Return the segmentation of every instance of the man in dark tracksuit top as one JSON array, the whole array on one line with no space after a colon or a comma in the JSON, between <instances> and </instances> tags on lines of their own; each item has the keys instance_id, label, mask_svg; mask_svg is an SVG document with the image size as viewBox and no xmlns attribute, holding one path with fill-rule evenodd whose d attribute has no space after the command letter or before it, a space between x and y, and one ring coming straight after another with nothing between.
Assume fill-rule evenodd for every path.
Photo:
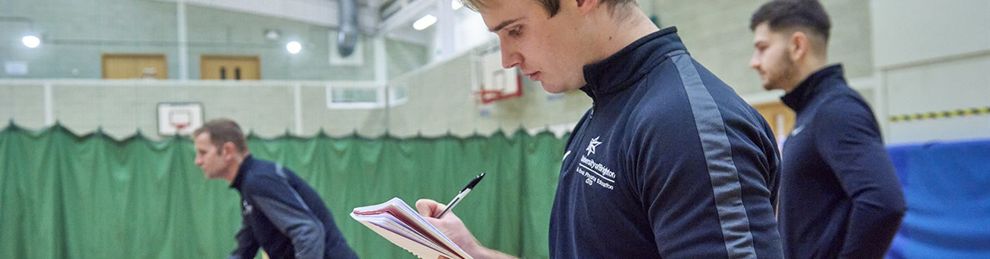
<instances>
[{"instance_id":1,"label":"man in dark tracksuit top","mask_svg":"<svg viewBox=\"0 0 990 259\"><path fill-rule=\"evenodd\" d=\"M604 61L586 66L584 71L588 84L582 89L595 103L578 124L568 142L551 217L550 239L551 257L570 258L781 258L781 246L774 217L773 200L777 187L778 161L776 147L771 130L759 114L735 94L733 90L689 56L674 28L667 28L638 40Z\"/></svg>"},{"instance_id":2,"label":"man in dark tracksuit top","mask_svg":"<svg viewBox=\"0 0 990 259\"><path fill-rule=\"evenodd\" d=\"M238 247L233 254L242 258L252 258L260 245L273 258L357 258L356 254L351 250L336 226L332 216L317 193L301 179L288 169L268 161L255 159L249 154L244 159L231 186L240 192L242 199L243 226L237 235Z\"/></svg>"},{"instance_id":3,"label":"man in dark tracksuit top","mask_svg":"<svg viewBox=\"0 0 990 259\"><path fill-rule=\"evenodd\" d=\"M334 222L333 218L316 191L290 170L272 162L253 158L247 150L243 134L237 124L231 120L217 119L205 123L203 127L194 132L194 140L197 152L196 164L201 167L208 178L222 178L231 182L231 188L237 189L241 195L242 227L235 237L239 243L229 258L254 258L259 248L263 248L271 258L358 258L347 244Z\"/></svg>"},{"instance_id":4,"label":"man in dark tracksuit top","mask_svg":"<svg viewBox=\"0 0 990 259\"><path fill-rule=\"evenodd\" d=\"M846 85L841 66L833 65L816 72L782 98L785 104L797 112L796 127L784 144L780 214L781 235L785 240L785 251L794 258L880 258L885 254L899 226L905 210L904 198L890 160L884 147L874 115L859 95Z\"/></svg>"},{"instance_id":5,"label":"man in dark tracksuit top","mask_svg":"<svg viewBox=\"0 0 990 259\"><path fill-rule=\"evenodd\" d=\"M754 31L755 52L751 64L760 74L765 88L784 90L783 102L797 113L795 128L783 144L782 161L779 222L781 235L784 240L785 255L789 258L880 258L884 256L899 226L905 211L904 197L884 145L874 114L861 96L847 85L841 65L826 66L826 47L830 22L822 6L816 1L776 1L763 5L753 16L751 27Z\"/></svg>"},{"instance_id":6,"label":"man in dark tracksuit top","mask_svg":"<svg viewBox=\"0 0 990 259\"><path fill-rule=\"evenodd\" d=\"M673 28L659 30L632 0L466 0L468 6L479 10L489 29L499 35L503 67L517 67L531 79L540 81L546 91L556 93L581 89L593 99L594 104L576 126L566 147L550 221L549 237L551 258L782 258L782 250L773 208L779 167L779 160L771 130L760 115L729 87L691 57ZM436 219L443 206L431 200L419 200L416 205L420 212L475 258L504 258L509 256L480 245L453 212Z\"/></svg>"}]
</instances>

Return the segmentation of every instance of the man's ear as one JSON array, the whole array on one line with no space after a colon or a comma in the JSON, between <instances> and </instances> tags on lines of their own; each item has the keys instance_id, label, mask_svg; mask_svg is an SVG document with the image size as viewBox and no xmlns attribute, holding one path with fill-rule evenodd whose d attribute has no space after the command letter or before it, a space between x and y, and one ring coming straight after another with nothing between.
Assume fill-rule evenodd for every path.
<instances>
[{"instance_id":1,"label":"man's ear","mask_svg":"<svg viewBox=\"0 0 990 259\"><path fill-rule=\"evenodd\" d=\"M590 13L590 12L596 8L597 8L600 3L600 0L569 0L571 1L575 1L577 5L577 9L579 13L584 14Z\"/></svg>"},{"instance_id":2,"label":"man's ear","mask_svg":"<svg viewBox=\"0 0 990 259\"><path fill-rule=\"evenodd\" d=\"M788 50L789 56L792 61L797 61L807 56L809 52L811 47L811 43L809 38L807 34L799 30L792 33L789 39Z\"/></svg>"},{"instance_id":3,"label":"man's ear","mask_svg":"<svg viewBox=\"0 0 990 259\"><path fill-rule=\"evenodd\" d=\"M225 142L222 146L220 151L222 152L221 155L225 155L229 154L232 155L236 154L236 146L231 142Z\"/></svg>"}]
</instances>

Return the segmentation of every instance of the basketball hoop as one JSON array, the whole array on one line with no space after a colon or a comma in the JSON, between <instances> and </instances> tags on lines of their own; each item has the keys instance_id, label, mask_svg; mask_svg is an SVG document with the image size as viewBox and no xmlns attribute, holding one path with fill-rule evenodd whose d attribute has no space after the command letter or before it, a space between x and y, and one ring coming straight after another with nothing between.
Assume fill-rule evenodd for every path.
<instances>
[{"instance_id":1,"label":"basketball hoop","mask_svg":"<svg viewBox=\"0 0 990 259\"><path fill-rule=\"evenodd\" d=\"M521 76L517 75L511 86L505 87L505 86L498 88L488 88L483 85L479 89L474 92L481 104L490 104L500 100L511 98L519 97L523 95L522 87L522 81Z\"/></svg>"},{"instance_id":2,"label":"basketball hoop","mask_svg":"<svg viewBox=\"0 0 990 259\"><path fill-rule=\"evenodd\" d=\"M158 111L159 131L159 135L190 135L194 130L202 125L202 106L198 103L159 103Z\"/></svg>"},{"instance_id":3,"label":"basketball hoop","mask_svg":"<svg viewBox=\"0 0 990 259\"><path fill-rule=\"evenodd\" d=\"M488 90L482 89L475 92L477 96L479 101L483 104L490 104L496 101L507 98L507 97L502 91L496 90Z\"/></svg>"},{"instance_id":4,"label":"basketball hoop","mask_svg":"<svg viewBox=\"0 0 990 259\"><path fill-rule=\"evenodd\" d=\"M192 115L191 112L184 110L177 110L169 112L169 123L175 127L177 132L184 132L183 129L185 129L190 123Z\"/></svg>"},{"instance_id":5,"label":"basketball hoop","mask_svg":"<svg viewBox=\"0 0 990 259\"><path fill-rule=\"evenodd\" d=\"M175 127L177 132L178 131L180 132L184 131L185 128L189 126L189 123L176 123L178 124L173 124L173 127Z\"/></svg>"}]
</instances>

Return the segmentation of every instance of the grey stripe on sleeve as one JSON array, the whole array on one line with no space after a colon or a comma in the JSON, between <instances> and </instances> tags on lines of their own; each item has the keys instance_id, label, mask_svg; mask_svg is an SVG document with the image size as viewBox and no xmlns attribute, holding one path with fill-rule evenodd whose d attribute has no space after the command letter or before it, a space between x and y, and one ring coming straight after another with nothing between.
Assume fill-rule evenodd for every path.
<instances>
[{"instance_id":1,"label":"grey stripe on sleeve","mask_svg":"<svg viewBox=\"0 0 990 259\"><path fill-rule=\"evenodd\" d=\"M731 148L722 117L716 103L701 79L692 59L687 54L676 54L671 57L676 66L686 91L694 117L705 156L710 179L713 188L714 198L726 250L728 258L755 258L756 254L748 217L743 204L741 186L737 170L732 159Z\"/></svg>"},{"instance_id":2,"label":"grey stripe on sleeve","mask_svg":"<svg viewBox=\"0 0 990 259\"><path fill-rule=\"evenodd\" d=\"M262 211L280 231L290 238L295 249L295 258L323 258L325 242L325 238L324 228L321 222L317 219L308 211L290 206L266 197L256 196L253 198Z\"/></svg>"}]
</instances>

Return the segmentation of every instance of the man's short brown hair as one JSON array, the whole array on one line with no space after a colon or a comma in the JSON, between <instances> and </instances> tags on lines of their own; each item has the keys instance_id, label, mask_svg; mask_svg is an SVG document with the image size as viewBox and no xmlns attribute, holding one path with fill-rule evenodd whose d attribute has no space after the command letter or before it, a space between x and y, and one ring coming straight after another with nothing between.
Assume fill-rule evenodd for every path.
<instances>
[{"instance_id":1,"label":"man's short brown hair","mask_svg":"<svg viewBox=\"0 0 990 259\"><path fill-rule=\"evenodd\" d=\"M240 127L235 121L224 118L214 119L207 122L201 127L197 129L193 132L193 137L196 137L203 133L209 133L210 139L211 141L217 149L222 149L223 144L228 142L233 143L239 153L243 153L247 150L245 137Z\"/></svg>"},{"instance_id":2,"label":"man's short brown hair","mask_svg":"<svg viewBox=\"0 0 990 259\"><path fill-rule=\"evenodd\" d=\"M775 31L780 31L794 29L805 29L810 33L820 37L827 43L830 35L831 24L829 16L818 0L776 0L764 4L751 16L750 29L753 30L761 24L767 23L769 29Z\"/></svg>"},{"instance_id":3,"label":"man's short brown hair","mask_svg":"<svg viewBox=\"0 0 990 259\"><path fill-rule=\"evenodd\" d=\"M538 2L547 12L550 17L555 16L559 12L560 6L560 0L532 0ZM481 8L486 8L493 1L498 1L496 0L460 0L464 5L473 10L477 11ZM606 4L609 8L613 8L621 4L626 4L631 3L635 4L635 0L599 0L603 3ZM571 1L584 1L582 0L568 0Z\"/></svg>"}]
</instances>

